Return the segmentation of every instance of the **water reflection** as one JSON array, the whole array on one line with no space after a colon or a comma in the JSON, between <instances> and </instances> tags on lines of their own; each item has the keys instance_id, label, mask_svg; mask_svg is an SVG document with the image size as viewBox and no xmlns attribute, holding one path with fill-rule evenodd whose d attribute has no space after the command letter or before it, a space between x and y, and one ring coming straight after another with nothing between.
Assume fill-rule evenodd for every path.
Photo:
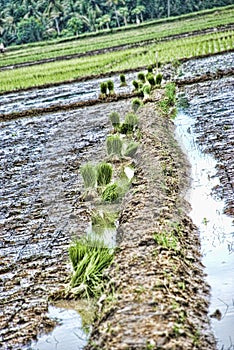
<instances>
[{"instance_id":1,"label":"water reflection","mask_svg":"<svg viewBox=\"0 0 234 350\"><path fill-rule=\"evenodd\" d=\"M221 319L212 318L212 326L218 342L218 348L223 350L234 349L234 281L232 272L234 264L234 256L233 252L234 242L234 227L232 218L222 213L225 205L223 201L212 196L212 189L220 182L216 174L217 170L215 169L216 163L212 156L202 153L196 142L196 136L193 131L194 120L187 114L180 112L175 121L177 128L177 137L179 141L185 149L190 162L192 166L191 171L191 175L192 181L190 190L188 194L188 199L191 204L192 209L190 214L194 222L198 227L200 232L202 253L203 253L203 262L206 268L208 282L211 287L211 298L210 313L212 314L218 309L221 313Z\"/></svg>"}]
</instances>

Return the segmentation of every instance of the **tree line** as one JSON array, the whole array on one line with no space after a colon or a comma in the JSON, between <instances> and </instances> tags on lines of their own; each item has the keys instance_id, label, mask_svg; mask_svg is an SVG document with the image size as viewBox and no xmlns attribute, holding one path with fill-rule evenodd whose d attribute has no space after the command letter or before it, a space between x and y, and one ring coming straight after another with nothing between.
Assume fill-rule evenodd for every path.
<instances>
[{"instance_id":1,"label":"tree line","mask_svg":"<svg viewBox=\"0 0 234 350\"><path fill-rule=\"evenodd\" d=\"M215 7L231 5L234 0L96 0L0 0L0 42L7 46L27 43L63 37L77 36L84 33L109 29L135 23L138 24L148 20L157 19L169 16L175 16L187 13Z\"/></svg>"}]
</instances>

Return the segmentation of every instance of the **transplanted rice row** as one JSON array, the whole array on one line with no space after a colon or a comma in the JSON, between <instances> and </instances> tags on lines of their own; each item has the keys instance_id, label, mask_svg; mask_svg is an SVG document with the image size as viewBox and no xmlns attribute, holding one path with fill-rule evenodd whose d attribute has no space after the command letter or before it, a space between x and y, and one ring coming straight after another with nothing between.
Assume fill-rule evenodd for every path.
<instances>
[{"instance_id":1,"label":"transplanted rice row","mask_svg":"<svg viewBox=\"0 0 234 350\"><path fill-rule=\"evenodd\" d=\"M106 73L111 71L113 72L126 71L148 66L155 62L155 53L158 52L158 58L161 63L169 62L176 60L227 51L228 50L233 50L234 35L232 30L221 33L215 33L193 37L174 40L167 42L163 42L143 47L113 52L97 55L93 57L86 57L74 59L66 61L55 62L12 70L0 71L0 79L1 83L0 92L13 91L13 90L22 89L49 84L54 84L66 81L73 81L86 76L94 76Z\"/></svg>"}]
</instances>

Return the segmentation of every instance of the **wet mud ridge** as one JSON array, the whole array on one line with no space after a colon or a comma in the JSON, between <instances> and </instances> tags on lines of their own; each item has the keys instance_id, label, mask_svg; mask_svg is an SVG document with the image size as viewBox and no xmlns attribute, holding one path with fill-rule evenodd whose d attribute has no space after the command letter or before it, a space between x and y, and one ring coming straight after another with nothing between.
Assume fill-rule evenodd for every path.
<instances>
[{"instance_id":1,"label":"wet mud ridge","mask_svg":"<svg viewBox=\"0 0 234 350\"><path fill-rule=\"evenodd\" d=\"M167 118L160 116L155 107L158 103L148 103L142 110L140 114L142 139L137 158L137 174L131 190L128 194L123 204L117 236L119 241L118 250L113 264L107 273L110 278L106 299L99 303L99 315L92 332L89 344L84 348L88 350L101 349L199 349L215 349L215 343L209 327L208 312L209 287L205 283L200 251L199 236L197 230L186 213L188 209L183 194L188 182L188 165L185 157L175 142L173 123Z\"/></svg>"}]
</instances>

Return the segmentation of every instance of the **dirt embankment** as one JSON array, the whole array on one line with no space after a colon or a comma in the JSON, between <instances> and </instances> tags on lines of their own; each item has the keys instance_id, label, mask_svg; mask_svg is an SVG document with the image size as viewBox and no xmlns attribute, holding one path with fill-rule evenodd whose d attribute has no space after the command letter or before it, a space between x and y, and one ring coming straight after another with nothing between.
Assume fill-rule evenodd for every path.
<instances>
[{"instance_id":1,"label":"dirt embankment","mask_svg":"<svg viewBox=\"0 0 234 350\"><path fill-rule=\"evenodd\" d=\"M137 162L137 174L131 190L126 197L122 206L118 234L119 248L113 264L106 273L111 278L106 290L106 296L100 299L98 316L93 328L89 343L85 349L89 350L100 349L104 350L137 349L195 349L204 350L215 349L215 342L209 327L208 308L209 288L204 281L204 274L201 259L199 238L197 230L187 215L188 205L183 198L183 194L189 182L189 166L184 155L175 141L173 132L174 128L173 123L169 118L160 116L156 107L161 94L158 91L155 95L155 102L150 102L142 108L140 113L141 127L141 145L138 151Z\"/></svg>"}]
</instances>

